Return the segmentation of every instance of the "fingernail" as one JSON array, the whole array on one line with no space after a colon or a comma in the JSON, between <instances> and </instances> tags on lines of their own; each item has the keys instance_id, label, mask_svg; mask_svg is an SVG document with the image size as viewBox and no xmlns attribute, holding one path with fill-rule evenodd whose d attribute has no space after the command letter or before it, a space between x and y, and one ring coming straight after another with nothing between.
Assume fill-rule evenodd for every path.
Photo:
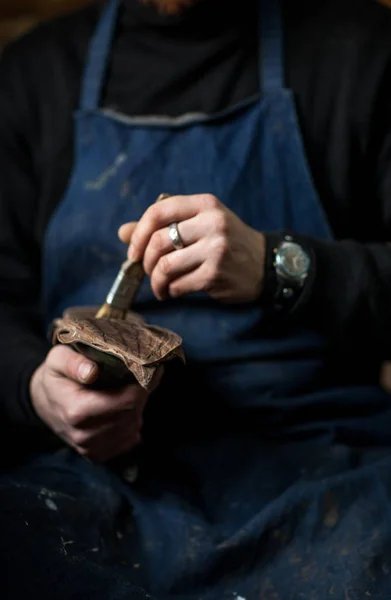
<instances>
[{"instance_id":1,"label":"fingernail","mask_svg":"<svg viewBox=\"0 0 391 600\"><path fill-rule=\"evenodd\" d=\"M89 364L91 363L83 362L79 367L78 372L79 378L83 381L85 381L89 379L94 369L94 365Z\"/></svg>"},{"instance_id":2,"label":"fingernail","mask_svg":"<svg viewBox=\"0 0 391 600\"><path fill-rule=\"evenodd\" d=\"M131 259L135 258L135 248L133 244L130 244L128 251L128 255L129 259Z\"/></svg>"}]
</instances>

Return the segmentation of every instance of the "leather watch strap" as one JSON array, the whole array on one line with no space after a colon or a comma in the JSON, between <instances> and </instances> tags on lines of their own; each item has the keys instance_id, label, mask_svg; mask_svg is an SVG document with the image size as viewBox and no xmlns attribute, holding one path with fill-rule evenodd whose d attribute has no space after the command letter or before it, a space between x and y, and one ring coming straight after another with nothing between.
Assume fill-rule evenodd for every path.
<instances>
[{"instance_id":1,"label":"leather watch strap","mask_svg":"<svg viewBox=\"0 0 391 600\"><path fill-rule=\"evenodd\" d=\"M288 286L278 277L275 267L275 262L276 250L288 235L295 242L301 245L309 255L311 259L311 269L308 277L308 281L312 279L314 275L315 261L314 253L302 236L295 234L288 230L284 230L277 232L271 232L265 233L266 247L265 262L264 285L262 299L262 307L269 312L276 313L284 313L288 314L295 310L301 302L309 281L305 282L303 286ZM286 288L290 290L285 292Z\"/></svg>"}]
</instances>

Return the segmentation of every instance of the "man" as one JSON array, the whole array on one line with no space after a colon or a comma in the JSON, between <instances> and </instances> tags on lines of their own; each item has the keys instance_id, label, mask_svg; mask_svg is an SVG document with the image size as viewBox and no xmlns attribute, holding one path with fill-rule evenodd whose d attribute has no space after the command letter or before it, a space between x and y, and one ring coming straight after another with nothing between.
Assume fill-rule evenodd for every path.
<instances>
[{"instance_id":1,"label":"man","mask_svg":"<svg viewBox=\"0 0 391 600\"><path fill-rule=\"evenodd\" d=\"M47 448L1 477L2 560L14 575L7 598L24 597L32 589L43 598L129 598L134 597L268 600L386 598L390 593L391 405L379 382L380 365L391 356L391 234L390 11L373 0L279 3L274 0L123 1L112 0L40 28L7 50L0 66L1 261L0 265L1 397L4 420L17 431L34 431L41 443L51 431L64 446ZM69 306L101 304L127 251L143 261L148 277L134 307L150 322L172 329L183 337L187 366L166 368L150 397L135 384L115 392L91 388L100 371L92 362L64 347L50 348L45 334L52 320ZM137 468L130 481L111 464L118 456ZM159 193L170 193L171 197L153 206Z\"/></svg>"}]
</instances>

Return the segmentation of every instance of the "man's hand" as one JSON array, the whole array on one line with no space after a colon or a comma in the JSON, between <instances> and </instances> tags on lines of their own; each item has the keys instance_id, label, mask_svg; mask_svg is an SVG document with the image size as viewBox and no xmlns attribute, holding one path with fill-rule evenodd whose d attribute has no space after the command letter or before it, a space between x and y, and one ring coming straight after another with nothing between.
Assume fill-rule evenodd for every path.
<instances>
[{"instance_id":1,"label":"man's hand","mask_svg":"<svg viewBox=\"0 0 391 600\"><path fill-rule=\"evenodd\" d=\"M161 300L168 296L175 297L194 292L204 291L217 300L233 303L254 301L261 295L265 253L265 239L263 234L249 227L212 195L203 194L190 196L174 196L150 206L137 224L128 222L119 229L119 237L126 244L131 243L128 253L129 257L138 260L143 259L144 269L151 279L151 286L156 297ZM179 232L185 247L175 251L168 232L168 227L172 222L177 222Z\"/></svg>"},{"instance_id":2,"label":"man's hand","mask_svg":"<svg viewBox=\"0 0 391 600\"><path fill-rule=\"evenodd\" d=\"M67 347L59 345L50 351L44 363L35 371L30 384L30 392L33 405L38 415L55 433L80 454L96 462L105 462L130 450L141 441L142 414L147 400L147 392L136 383L115 391L96 391L84 386L94 383L98 376L98 366ZM160 379L161 373L156 378Z\"/></svg>"}]
</instances>

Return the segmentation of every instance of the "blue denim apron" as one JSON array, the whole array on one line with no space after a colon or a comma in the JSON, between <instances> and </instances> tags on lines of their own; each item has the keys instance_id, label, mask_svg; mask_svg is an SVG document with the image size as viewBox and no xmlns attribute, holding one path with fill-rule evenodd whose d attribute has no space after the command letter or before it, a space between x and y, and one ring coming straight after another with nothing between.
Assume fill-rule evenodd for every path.
<instances>
[{"instance_id":1,"label":"blue denim apron","mask_svg":"<svg viewBox=\"0 0 391 600\"><path fill-rule=\"evenodd\" d=\"M388 450L361 451L347 443L389 446L391 438L389 399L376 385L353 383L332 364L329 347L320 334L291 325L265 322L260 305L223 306L201 293L157 303L146 279L137 298L136 308L149 322L173 329L183 337L188 366L168 369L159 391L151 397L145 416L144 443L137 455L138 476L132 484L106 468L89 464L68 450L39 458L0 483L0 495L6 508L0 523L19 542L14 551L20 568L20 543L25 549L24 573L31 572L41 598L144 598L142 588L159 599L236 600L338 600L391 597L391 538L391 463ZM184 195L207 192L215 195L249 225L261 231L291 230L327 240L333 237L310 176L301 139L292 92L284 88L283 34L277 0L260 1L260 78L262 94L217 115L189 114L177 118L129 117L99 108L102 85L109 60L119 1L107 4L90 45L79 112L75 115L76 162L67 193L48 225L44 257L46 317L48 323L70 305L101 305L127 251L116 236L120 224L137 220L161 192ZM13 554L7 541L3 553L11 570ZM9 515L24 515L15 524ZM23 578L15 584L25 591ZM49 591L61 580L54 596Z\"/></svg>"}]
</instances>

